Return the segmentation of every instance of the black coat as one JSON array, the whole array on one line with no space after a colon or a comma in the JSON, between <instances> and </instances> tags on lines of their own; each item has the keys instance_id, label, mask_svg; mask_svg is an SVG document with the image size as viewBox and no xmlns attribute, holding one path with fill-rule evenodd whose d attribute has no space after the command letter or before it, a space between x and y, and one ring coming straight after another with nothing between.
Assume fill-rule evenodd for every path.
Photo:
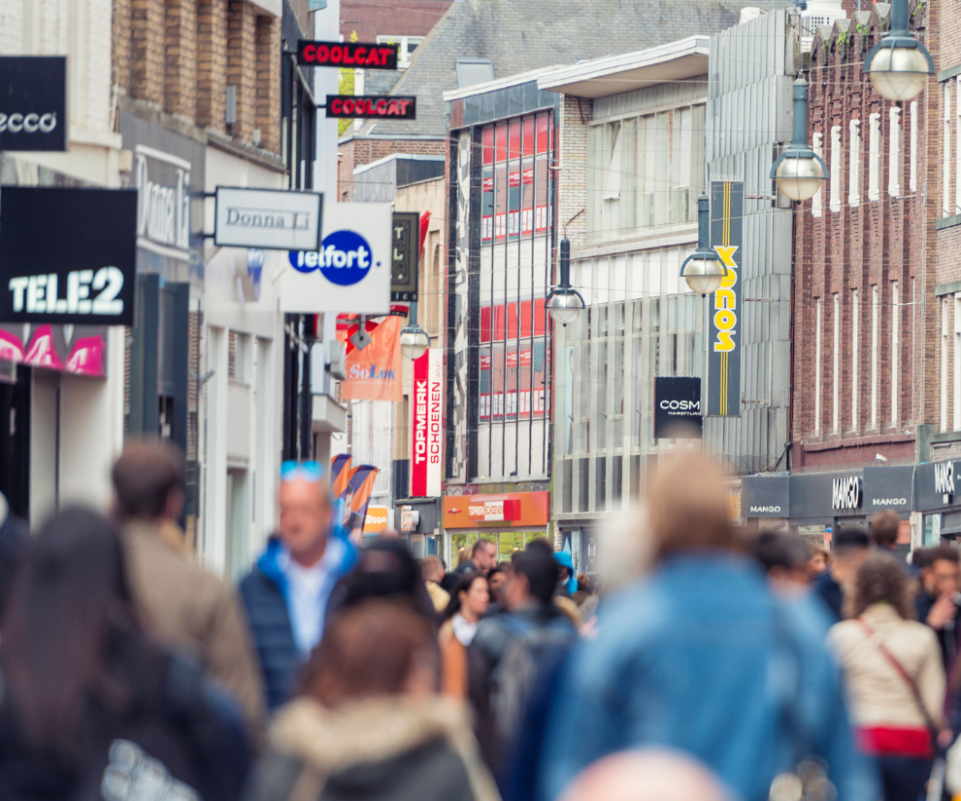
<instances>
[{"instance_id":1,"label":"black coat","mask_svg":"<svg viewBox=\"0 0 961 801\"><path fill-rule=\"evenodd\" d=\"M946 673L949 673L955 661L959 648L958 616L939 630L934 630L937 637ZM926 624L929 613L937 598L922 591L915 599L915 609L918 621Z\"/></svg>"},{"instance_id":2,"label":"black coat","mask_svg":"<svg viewBox=\"0 0 961 801\"><path fill-rule=\"evenodd\" d=\"M155 797L146 792L144 784L157 780L169 787L185 785L206 801L234 801L239 795L248 765L247 745L239 713L206 685L200 665L182 656L162 655L155 660L144 660L137 663L137 685L122 712L90 696L84 708L75 753L65 754L32 746L26 737L15 698L8 693L0 709L0 800L18 801L112 801L110 788L115 788L117 798ZM141 795L125 788L139 785Z\"/></svg>"}]
</instances>

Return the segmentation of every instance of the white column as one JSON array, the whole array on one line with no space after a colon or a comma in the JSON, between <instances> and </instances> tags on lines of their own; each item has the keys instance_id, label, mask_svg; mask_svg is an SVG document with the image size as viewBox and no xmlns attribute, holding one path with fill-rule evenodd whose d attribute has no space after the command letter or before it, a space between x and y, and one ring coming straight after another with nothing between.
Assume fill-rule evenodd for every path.
<instances>
[{"instance_id":1,"label":"white column","mask_svg":"<svg viewBox=\"0 0 961 801\"><path fill-rule=\"evenodd\" d=\"M201 444L206 453L204 473L205 508L203 538L200 544L200 551L204 567L222 576L226 567L227 527L227 437L228 351L228 331L224 328L208 327L208 370L214 370L213 374L205 386L207 394L206 400L208 409L205 442Z\"/></svg>"},{"instance_id":2,"label":"white column","mask_svg":"<svg viewBox=\"0 0 961 801\"><path fill-rule=\"evenodd\" d=\"M900 363L899 355L900 347L900 299L898 282L892 282L892 307L891 336L892 356L890 376L891 380L891 427L897 427L899 420L899 393L901 385L901 379L899 371Z\"/></svg>"},{"instance_id":3,"label":"white column","mask_svg":"<svg viewBox=\"0 0 961 801\"><path fill-rule=\"evenodd\" d=\"M816 338L815 361L815 427L814 432L817 437L821 432L821 396L822 374L821 362L822 330L822 303L820 297L816 301Z\"/></svg>"},{"instance_id":4,"label":"white column","mask_svg":"<svg viewBox=\"0 0 961 801\"><path fill-rule=\"evenodd\" d=\"M859 206L860 198L860 119L852 119L849 124L850 138L849 179L849 206L854 207Z\"/></svg>"}]
</instances>

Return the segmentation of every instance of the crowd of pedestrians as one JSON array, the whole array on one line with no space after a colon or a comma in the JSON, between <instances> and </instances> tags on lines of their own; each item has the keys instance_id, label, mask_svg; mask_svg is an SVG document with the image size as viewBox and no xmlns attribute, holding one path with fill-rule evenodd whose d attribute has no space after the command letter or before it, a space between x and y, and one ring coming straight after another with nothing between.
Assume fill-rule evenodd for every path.
<instances>
[{"instance_id":1,"label":"crowd of pedestrians","mask_svg":"<svg viewBox=\"0 0 961 801\"><path fill-rule=\"evenodd\" d=\"M279 480L277 529L247 575L233 588L200 567L178 524L183 508L183 460L175 450L158 443L131 443L113 468L114 504L108 517L79 507L61 510L33 535L0 503L0 797L14 801L448 801L735 801L915 801L961 790L961 746L952 745L961 726L961 638L955 630L961 605L959 550L950 545L915 550L909 563L897 550L900 521L893 511L878 514L868 530L852 526L833 532L830 552L786 531L748 532L731 525L724 475L704 458L682 457L660 470L627 536L644 540L644 567L605 593L602 577L578 576L571 556L536 538L502 560L495 543L480 538L450 569L438 555L416 561L404 539L386 536L361 549L335 521L322 465L284 463Z\"/></svg>"}]
</instances>

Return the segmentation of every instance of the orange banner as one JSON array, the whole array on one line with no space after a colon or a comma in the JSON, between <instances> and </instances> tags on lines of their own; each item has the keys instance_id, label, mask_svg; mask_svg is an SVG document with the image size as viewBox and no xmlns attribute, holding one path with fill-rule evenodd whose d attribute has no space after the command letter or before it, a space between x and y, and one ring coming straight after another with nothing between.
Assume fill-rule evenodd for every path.
<instances>
[{"instance_id":1,"label":"orange banner","mask_svg":"<svg viewBox=\"0 0 961 801\"><path fill-rule=\"evenodd\" d=\"M349 328L346 351L347 378L343 382L343 400L376 400L402 402L400 331L403 319L392 315L379 323L367 322L366 329L372 340L363 350L358 351L348 339L358 330L358 324L354 323Z\"/></svg>"}]
</instances>

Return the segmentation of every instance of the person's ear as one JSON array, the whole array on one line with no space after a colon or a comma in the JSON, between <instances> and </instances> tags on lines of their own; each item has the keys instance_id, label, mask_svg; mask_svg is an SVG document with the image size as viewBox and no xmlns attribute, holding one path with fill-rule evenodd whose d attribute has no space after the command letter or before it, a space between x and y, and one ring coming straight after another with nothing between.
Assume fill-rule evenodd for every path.
<instances>
[{"instance_id":1,"label":"person's ear","mask_svg":"<svg viewBox=\"0 0 961 801\"><path fill-rule=\"evenodd\" d=\"M172 520L179 520L184 507L184 492L178 488L174 488L168 494L164 510L164 516Z\"/></svg>"}]
</instances>

